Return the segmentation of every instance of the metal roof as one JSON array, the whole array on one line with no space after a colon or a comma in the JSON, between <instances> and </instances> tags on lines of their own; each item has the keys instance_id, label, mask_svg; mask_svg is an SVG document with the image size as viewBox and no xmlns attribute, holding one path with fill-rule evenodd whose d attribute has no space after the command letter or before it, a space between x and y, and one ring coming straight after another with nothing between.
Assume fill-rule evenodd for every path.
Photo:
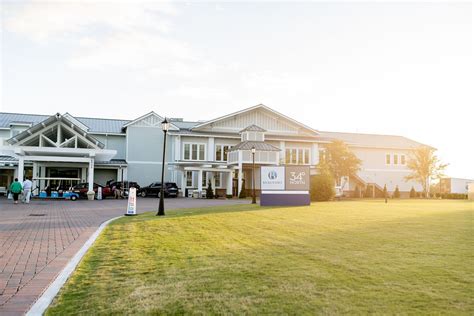
<instances>
[{"instance_id":1,"label":"metal roof","mask_svg":"<svg viewBox=\"0 0 474 316\"><path fill-rule=\"evenodd\" d=\"M76 117L72 116L76 119L85 125L89 128L89 132L94 133L123 133L122 129L123 125L127 124L130 120L109 119L99 118ZM9 128L11 123L14 122L30 123L34 125L38 124L52 116L52 115L23 114L19 113L10 113L0 112L0 128Z\"/></svg>"},{"instance_id":2,"label":"metal roof","mask_svg":"<svg viewBox=\"0 0 474 316\"><path fill-rule=\"evenodd\" d=\"M18 160L19 159L10 156L0 155L0 161L3 162L17 162Z\"/></svg>"},{"instance_id":3,"label":"metal roof","mask_svg":"<svg viewBox=\"0 0 474 316\"><path fill-rule=\"evenodd\" d=\"M333 132L319 131L320 135L310 136L289 136L279 135L277 139L287 139L292 141L305 140L327 142L337 139L341 140L352 146L357 146L383 148L405 148L409 149L425 145L402 136L392 135L367 134L359 133ZM74 117L89 128L88 132L93 133L118 133L123 134L123 126L133 120L106 119L100 118ZM49 115L10 113L0 112L0 128L10 128L10 123L29 123L35 125L47 119ZM180 131L173 131L173 133L180 134L207 135L212 132L199 132L191 128L203 124L203 122L172 120L173 124L180 128ZM238 134L221 134L227 137L237 138ZM274 137L268 134L269 139Z\"/></svg>"},{"instance_id":4,"label":"metal roof","mask_svg":"<svg viewBox=\"0 0 474 316\"><path fill-rule=\"evenodd\" d=\"M280 148L264 142L262 141L243 141L234 146L230 149L230 151L243 150L250 150L253 148L255 148L257 152L258 151L280 151Z\"/></svg>"},{"instance_id":5,"label":"metal roof","mask_svg":"<svg viewBox=\"0 0 474 316\"><path fill-rule=\"evenodd\" d=\"M392 135L367 134L359 133L355 133L333 132L320 131L320 139L327 141L338 140L342 140L350 146L374 147L377 148L414 148L427 145L425 145L407 138L402 136Z\"/></svg>"}]
</instances>

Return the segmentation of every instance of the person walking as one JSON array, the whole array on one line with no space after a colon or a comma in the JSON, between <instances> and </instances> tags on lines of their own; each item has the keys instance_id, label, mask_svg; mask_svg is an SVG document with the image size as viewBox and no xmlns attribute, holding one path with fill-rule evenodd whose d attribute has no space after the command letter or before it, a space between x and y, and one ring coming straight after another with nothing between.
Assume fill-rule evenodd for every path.
<instances>
[{"instance_id":1,"label":"person walking","mask_svg":"<svg viewBox=\"0 0 474 316\"><path fill-rule=\"evenodd\" d=\"M29 204L31 195L32 183L32 181L27 177L26 177L24 182L23 183L23 190L22 203L26 203Z\"/></svg>"},{"instance_id":2,"label":"person walking","mask_svg":"<svg viewBox=\"0 0 474 316\"><path fill-rule=\"evenodd\" d=\"M18 197L22 190L22 185L19 181L18 183L18 178L15 178L14 182L10 185L10 192L11 192L13 196L14 204L18 204Z\"/></svg>"}]
</instances>

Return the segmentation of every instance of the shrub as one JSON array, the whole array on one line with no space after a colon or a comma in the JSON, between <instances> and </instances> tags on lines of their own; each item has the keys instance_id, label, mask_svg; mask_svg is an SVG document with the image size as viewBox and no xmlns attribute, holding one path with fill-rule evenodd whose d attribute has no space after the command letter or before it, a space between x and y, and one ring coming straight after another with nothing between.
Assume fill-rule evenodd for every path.
<instances>
[{"instance_id":1,"label":"shrub","mask_svg":"<svg viewBox=\"0 0 474 316\"><path fill-rule=\"evenodd\" d=\"M245 181L242 182L242 187L240 192L239 194L239 198L243 199L247 197L245 186Z\"/></svg>"},{"instance_id":2,"label":"shrub","mask_svg":"<svg viewBox=\"0 0 474 316\"><path fill-rule=\"evenodd\" d=\"M441 196L442 199L467 199L468 197L468 195L467 194L451 193L442 193Z\"/></svg>"},{"instance_id":3,"label":"shrub","mask_svg":"<svg viewBox=\"0 0 474 316\"><path fill-rule=\"evenodd\" d=\"M232 199L233 197L233 195L231 194L226 194L226 198L228 199Z\"/></svg>"},{"instance_id":4,"label":"shrub","mask_svg":"<svg viewBox=\"0 0 474 316\"><path fill-rule=\"evenodd\" d=\"M209 199L213 199L214 197L214 192L212 186L211 180L208 181L208 186L206 190L206 198Z\"/></svg>"},{"instance_id":5,"label":"shrub","mask_svg":"<svg viewBox=\"0 0 474 316\"><path fill-rule=\"evenodd\" d=\"M393 194L393 198L400 198L400 193L398 185L397 185Z\"/></svg>"},{"instance_id":6,"label":"shrub","mask_svg":"<svg viewBox=\"0 0 474 316\"><path fill-rule=\"evenodd\" d=\"M413 198L417 197L417 193L414 188L413 186L410 191L409 197L412 198Z\"/></svg>"},{"instance_id":7,"label":"shrub","mask_svg":"<svg viewBox=\"0 0 474 316\"><path fill-rule=\"evenodd\" d=\"M329 170L325 165L321 165L319 169L319 173L311 178L311 188L310 195L312 201L328 201L333 199L335 195L335 183L334 179Z\"/></svg>"},{"instance_id":8,"label":"shrub","mask_svg":"<svg viewBox=\"0 0 474 316\"><path fill-rule=\"evenodd\" d=\"M383 190L383 198L387 199L388 197L388 193L387 188L385 183Z\"/></svg>"}]
</instances>

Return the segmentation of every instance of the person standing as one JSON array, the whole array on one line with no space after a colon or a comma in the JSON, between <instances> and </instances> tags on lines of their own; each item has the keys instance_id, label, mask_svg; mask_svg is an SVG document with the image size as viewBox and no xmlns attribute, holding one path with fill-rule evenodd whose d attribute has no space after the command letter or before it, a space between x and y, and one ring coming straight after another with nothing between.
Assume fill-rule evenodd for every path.
<instances>
[{"instance_id":1,"label":"person standing","mask_svg":"<svg viewBox=\"0 0 474 316\"><path fill-rule=\"evenodd\" d=\"M28 177L24 178L26 179L23 183L23 191L22 203L26 203L29 204L31 195L32 186L32 182Z\"/></svg>"},{"instance_id":2,"label":"person standing","mask_svg":"<svg viewBox=\"0 0 474 316\"><path fill-rule=\"evenodd\" d=\"M10 192L11 192L13 196L14 204L18 204L18 197L22 190L22 185L18 180L18 178L15 178L13 183L11 184L10 188Z\"/></svg>"}]
</instances>

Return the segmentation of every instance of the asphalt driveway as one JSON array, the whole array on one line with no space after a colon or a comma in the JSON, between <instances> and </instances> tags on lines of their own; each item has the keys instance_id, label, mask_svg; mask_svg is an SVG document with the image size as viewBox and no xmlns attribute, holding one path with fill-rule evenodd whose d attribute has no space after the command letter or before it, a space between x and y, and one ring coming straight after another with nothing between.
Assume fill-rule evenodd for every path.
<instances>
[{"instance_id":1,"label":"asphalt driveway","mask_svg":"<svg viewBox=\"0 0 474 316\"><path fill-rule=\"evenodd\" d=\"M21 315L27 312L31 306L35 302L68 262L104 221L125 214L127 200L77 201L56 201L34 200L28 205L24 204L13 205L11 201L0 197L0 315ZM187 198L165 199L167 209L187 208L237 204L250 202L239 200L200 200ZM137 202L138 213L157 210L158 198L139 198Z\"/></svg>"}]
</instances>

